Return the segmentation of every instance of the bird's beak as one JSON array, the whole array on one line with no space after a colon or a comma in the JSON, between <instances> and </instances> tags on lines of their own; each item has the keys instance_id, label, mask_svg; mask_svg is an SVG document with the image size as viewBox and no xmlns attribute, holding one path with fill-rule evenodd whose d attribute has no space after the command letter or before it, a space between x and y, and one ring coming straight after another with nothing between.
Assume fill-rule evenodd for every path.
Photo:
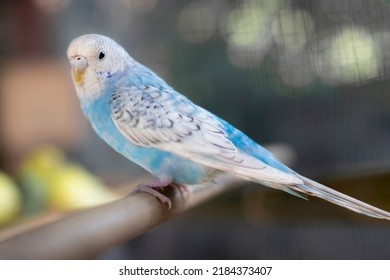
<instances>
[{"instance_id":1,"label":"bird's beak","mask_svg":"<svg viewBox=\"0 0 390 280\"><path fill-rule=\"evenodd\" d=\"M73 66L75 67L72 68L72 72L74 80L78 85L82 83L85 75L86 69L86 67L82 67L82 68Z\"/></svg>"},{"instance_id":2,"label":"bird's beak","mask_svg":"<svg viewBox=\"0 0 390 280\"><path fill-rule=\"evenodd\" d=\"M83 82L87 68L88 64L86 59L82 56L74 56L70 61L72 68L72 72L73 78L76 84L80 85Z\"/></svg>"}]
</instances>

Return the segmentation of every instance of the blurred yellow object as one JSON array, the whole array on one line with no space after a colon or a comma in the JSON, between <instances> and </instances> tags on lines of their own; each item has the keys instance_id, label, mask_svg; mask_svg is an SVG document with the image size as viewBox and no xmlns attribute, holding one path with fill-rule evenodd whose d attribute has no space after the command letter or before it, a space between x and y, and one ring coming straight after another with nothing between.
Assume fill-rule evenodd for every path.
<instances>
[{"instance_id":1,"label":"blurred yellow object","mask_svg":"<svg viewBox=\"0 0 390 280\"><path fill-rule=\"evenodd\" d=\"M97 178L81 166L67 162L64 154L62 150L54 146L47 145L37 150L27 157L21 166L19 174L19 180L21 184L25 200L24 207L24 214L31 215L50 207L60 211L77 209L94 206L108 202L119 198Z\"/></svg>"},{"instance_id":2,"label":"blurred yellow object","mask_svg":"<svg viewBox=\"0 0 390 280\"><path fill-rule=\"evenodd\" d=\"M95 206L115 200L115 199L120 198L107 188L105 186L102 182L80 166L76 165L68 165L58 172L53 181L52 198L51 203L54 208L61 210L70 210Z\"/></svg>"},{"instance_id":3,"label":"blurred yellow object","mask_svg":"<svg viewBox=\"0 0 390 280\"><path fill-rule=\"evenodd\" d=\"M65 160L64 154L62 150L54 146L50 145L45 145L35 151L29 155L23 163L21 168L24 169L28 168L32 168L41 173L45 173L60 167L64 164Z\"/></svg>"},{"instance_id":4,"label":"blurred yellow object","mask_svg":"<svg viewBox=\"0 0 390 280\"><path fill-rule=\"evenodd\" d=\"M21 211L21 196L19 190L16 185L9 176L2 172L0 172L0 227L18 218Z\"/></svg>"}]
</instances>

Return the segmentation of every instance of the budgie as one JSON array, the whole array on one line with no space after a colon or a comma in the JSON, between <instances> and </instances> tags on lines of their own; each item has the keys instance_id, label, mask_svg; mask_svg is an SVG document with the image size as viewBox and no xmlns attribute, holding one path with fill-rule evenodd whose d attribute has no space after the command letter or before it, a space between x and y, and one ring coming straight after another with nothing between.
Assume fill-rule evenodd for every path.
<instances>
[{"instance_id":1,"label":"budgie","mask_svg":"<svg viewBox=\"0 0 390 280\"><path fill-rule=\"evenodd\" d=\"M94 34L87 34L74 39L68 47L67 54L71 67L71 72L76 92L79 98L82 110L97 134L118 152L154 175L156 179L143 187L156 194L158 189L173 184L190 185L206 183L212 180L221 173L231 173L245 180L257 182L265 186L284 191L300 196L312 195L356 212L377 218L390 220L390 213L343 194L299 174L282 163L267 150L227 122L203 108L195 104L170 86L154 72L131 57L122 46L106 36ZM169 199L159 193L155 195L162 201L170 203Z\"/></svg>"}]
</instances>

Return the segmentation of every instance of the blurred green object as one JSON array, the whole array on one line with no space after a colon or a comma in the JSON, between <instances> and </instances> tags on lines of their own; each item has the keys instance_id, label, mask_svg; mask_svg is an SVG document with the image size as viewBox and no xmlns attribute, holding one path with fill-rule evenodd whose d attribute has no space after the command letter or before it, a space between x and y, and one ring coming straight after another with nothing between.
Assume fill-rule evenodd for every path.
<instances>
[{"instance_id":1,"label":"blurred green object","mask_svg":"<svg viewBox=\"0 0 390 280\"><path fill-rule=\"evenodd\" d=\"M42 147L28 155L22 163L18 173L18 179L23 195L23 215L32 215L40 212L49 206L51 194L51 187L53 180L57 173L65 164L65 157L62 151L56 147L47 145Z\"/></svg>"},{"instance_id":2,"label":"blurred green object","mask_svg":"<svg viewBox=\"0 0 390 280\"><path fill-rule=\"evenodd\" d=\"M67 162L63 151L55 146L47 145L38 149L26 157L19 170L18 177L23 195L23 215L30 215L36 214L50 207L56 210L70 210L87 207L94 206L114 200L118 197L98 179L84 168L76 164Z\"/></svg>"},{"instance_id":3,"label":"blurred green object","mask_svg":"<svg viewBox=\"0 0 390 280\"><path fill-rule=\"evenodd\" d=\"M0 227L9 223L17 219L20 215L22 202L21 201L21 196L19 190L17 186L11 178L6 174L0 171Z\"/></svg>"}]
</instances>

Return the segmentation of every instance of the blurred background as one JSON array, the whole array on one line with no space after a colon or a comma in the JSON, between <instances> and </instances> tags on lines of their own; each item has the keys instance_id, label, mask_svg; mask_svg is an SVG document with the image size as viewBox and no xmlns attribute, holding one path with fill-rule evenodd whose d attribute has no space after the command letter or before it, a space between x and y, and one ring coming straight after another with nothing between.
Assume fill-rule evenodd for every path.
<instances>
[{"instance_id":1,"label":"blurred background","mask_svg":"<svg viewBox=\"0 0 390 280\"><path fill-rule=\"evenodd\" d=\"M386 210L390 211L390 0L336 0L316 1L300 0L117 0L113 1L31 0L3 0L0 7L0 233L14 226L114 200L127 192L125 187L150 179L146 172L117 154L98 138L82 115L72 84L66 57L67 46L73 38L86 33L99 33L114 38L137 60L154 70L176 89L194 101L238 127L256 141L272 149L275 154L297 171L331 186L338 190ZM385 222L367 218L314 198L308 202L281 192L245 183L242 188L236 189L183 214L138 238L102 254L97 258L190 259L242 259L249 258L272 259L300 259L355 258L390 259L390 226Z\"/></svg>"}]
</instances>

